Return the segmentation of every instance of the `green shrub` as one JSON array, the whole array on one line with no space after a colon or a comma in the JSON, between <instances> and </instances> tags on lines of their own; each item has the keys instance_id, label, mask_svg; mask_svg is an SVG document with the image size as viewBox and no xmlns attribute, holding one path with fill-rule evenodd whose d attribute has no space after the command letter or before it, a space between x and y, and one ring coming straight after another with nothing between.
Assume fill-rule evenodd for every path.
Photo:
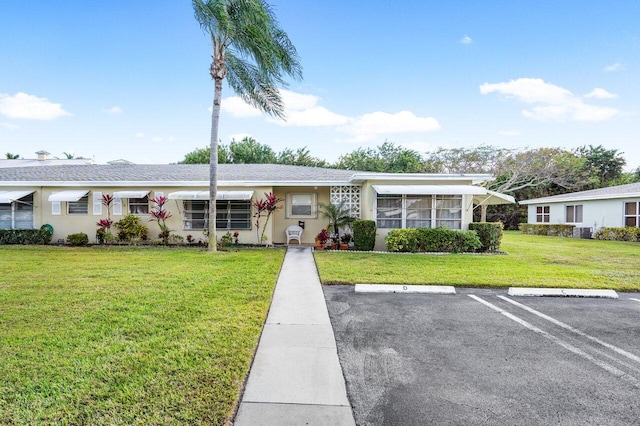
<instances>
[{"instance_id":1,"label":"green shrub","mask_svg":"<svg viewBox=\"0 0 640 426\"><path fill-rule=\"evenodd\" d=\"M145 241L148 237L148 227L140 223L140 217L131 214L126 216L115 224L115 226L118 231L117 235L119 240L132 242L140 239Z\"/></svg>"},{"instance_id":2,"label":"green shrub","mask_svg":"<svg viewBox=\"0 0 640 426\"><path fill-rule=\"evenodd\" d=\"M610 228L602 228L593 235L594 239L602 240L625 241L640 242L640 228L632 227L612 227Z\"/></svg>"},{"instance_id":3,"label":"green shrub","mask_svg":"<svg viewBox=\"0 0 640 426\"><path fill-rule=\"evenodd\" d=\"M76 233L74 234L69 234L67 237L67 241L70 245L75 246L80 246L87 245L89 241L88 235L84 233Z\"/></svg>"},{"instance_id":4,"label":"green shrub","mask_svg":"<svg viewBox=\"0 0 640 426\"><path fill-rule=\"evenodd\" d=\"M49 244L51 241L53 233L50 227L43 227L39 229L6 229L0 230L0 244L42 245Z\"/></svg>"},{"instance_id":5,"label":"green shrub","mask_svg":"<svg viewBox=\"0 0 640 426\"><path fill-rule=\"evenodd\" d=\"M519 230L525 234L534 235L555 236L568 237L572 237L573 233L574 225L563 225L557 224L553 225L549 224L519 224Z\"/></svg>"},{"instance_id":6,"label":"green shrub","mask_svg":"<svg viewBox=\"0 0 640 426\"><path fill-rule=\"evenodd\" d=\"M480 248L482 244L476 232L470 231L453 230L444 228L418 228L416 229L397 229L390 231L385 240L387 250L391 252L473 252Z\"/></svg>"},{"instance_id":7,"label":"green shrub","mask_svg":"<svg viewBox=\"0 0 640 426\"><path fill-rule=\"evenodd\" d=\"M219 243L222 248L228 247L228 246L232 245L234 241L232 236L230 232L229 231L222 235L219 242Z\"/></svg>"},{"instance_id":8,"label":"green shrub","mask_svg":"<svg viewBox=\"0 0 640 426\"><path fill-rule=\"evenodd\" d=\"M478 251L485 252L495 252L499 251L504 229L502 222L478 222L478 223L469 223L469 229L476 232L482 244Z\"/></svg>"},{"instance_id":9,"label":"green shrub","mask_svg":"<svg viewBox=\"0 0 640 426\"><path fill-rule=\"evenodd\" d=\"M376 222L372 220L355 220L352 225L353 233L354 249L362 251L372 251L375 245L376 229Z\"/></svg>"},{"instance_id":10,"label":"green shrub","mask_svg":"<svg viewBox=\"0 0 640 426\"><path fill-rule=\"evenodd\" d=\"M417 252L418 242L418 230L414 229L395 229L390 231L385 239L385 244L388 251L393 252Z\"/></svg>"}]
</instances>

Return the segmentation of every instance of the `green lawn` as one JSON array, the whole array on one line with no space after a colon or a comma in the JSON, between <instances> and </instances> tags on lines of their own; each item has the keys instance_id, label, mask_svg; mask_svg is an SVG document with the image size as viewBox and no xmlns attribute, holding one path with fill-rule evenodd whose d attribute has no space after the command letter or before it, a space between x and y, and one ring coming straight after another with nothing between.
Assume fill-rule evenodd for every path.
<instances>
[{"instance_id":1,"label":"green lawn","mask_svg":"<svg viewBox=\"0 0 640 426\"><path fill-rule=\"evenodd\" d=\"M457 254L445 255L336 252L316 252L315 256L322 282L326 284L382 283L403 284L429 284L483 287L499 287L522 286L580 288L610 288L622 291L640 291L640 243L603 241L524 235L518 232L505 232L501 249L508 255L479 255Z\"/></svg>"},{"instance_id":2,"label":"green lawn","mask_svg":"<svg viewBox=\"0 0 640 426\"><path fill-rule=\"evenodd\" d=\"M128 424L224 424L232 413L259 338L284 253L279 250L247 250L214 254L185 249L142 248L128 249L0 246L0 424Z\"/></svg>"}]
</instances>

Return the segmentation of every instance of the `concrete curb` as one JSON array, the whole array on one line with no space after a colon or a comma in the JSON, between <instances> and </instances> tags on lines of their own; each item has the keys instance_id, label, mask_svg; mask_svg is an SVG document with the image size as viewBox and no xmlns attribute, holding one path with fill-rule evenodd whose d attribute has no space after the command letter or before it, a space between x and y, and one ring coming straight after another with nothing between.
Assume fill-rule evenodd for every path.
<instances>
[{"instance_id":1,"label":"concrete curb","mask_svg":"<svg viewBox=\"0 0 640 426\"><path fill-rule=\"evenodd\" d=\"M597 298L603 298L618 299L618 294L613 290L606 289L604 290L578 289L548 288L533 288L511 287L508 291L508 296L522 296L545 297L574 297Z\"/></svg>"},{"instance_id":2,"label":"concrete curb","mask_svg":"<svg viewBox=\"0 0 640 426\"><path fill-rule=\"evenodd\" d=\"M405 285L383 284L355 284L355 293L407 293L430 294L447 294L456 295L455 287L451 286L419 285Z\"/></svg>"}]
</instances>

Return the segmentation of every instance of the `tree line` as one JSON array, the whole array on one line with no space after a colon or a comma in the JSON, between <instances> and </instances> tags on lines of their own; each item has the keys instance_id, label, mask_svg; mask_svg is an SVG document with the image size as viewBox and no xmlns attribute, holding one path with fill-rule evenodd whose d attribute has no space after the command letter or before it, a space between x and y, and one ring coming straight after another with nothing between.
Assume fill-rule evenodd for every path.
<instances>
[{"instance_id":1,"label":"tree line","mask_svg":"<svg viewBox=\"0 0 640 426\"><path fill-rule=\"evenodd\" d=\"M615 149L589 145L570 150L554 148L511 149L488 145L465 148L440 148L423 154L387 141L374 148L359 148L342 156L334 163L312 156L306 147L295 150L288 148L279 152L247 136L240 141L233 140L227 145L218 143L218 163L277 164L332 168L362 171L397 173L414 173L491 174L497 178L486 185L488 189L512 195L518 200L522 200L636 182L640 182L640 168L634 172L624 173L626 161L622 153ZM492 206L488 212L488 220L501 220L507 228L515 228L526 216L526 208L515 206ZM188 153L180 164L205 164L209 162L210 154L209 148L201 148Z\"/></svg>"}]
</instances>

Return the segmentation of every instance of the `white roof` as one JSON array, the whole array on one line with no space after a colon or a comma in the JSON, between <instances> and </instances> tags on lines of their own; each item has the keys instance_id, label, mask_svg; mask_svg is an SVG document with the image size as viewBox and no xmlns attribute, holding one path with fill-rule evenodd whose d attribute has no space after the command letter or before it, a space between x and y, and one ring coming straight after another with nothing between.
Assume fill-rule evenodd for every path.
<instances>
[{"instance_id":1,"label":"white roof","mask_svg":"<svg viewBox=\"0 0 640 426\"><path fill-rule=\"evenodd\" d=\"M48 197L48 201L53 202L76 202L88 194L89 190L66 190L58 192L52 194Z\"/></svg>"},{"instance_id":2,"label":"white roof","mask_svg":"<svg viewBox=\"0 0 640 426\"><path fill-rule=\"evenodd\" d=\"M35 190L16 190L14 191L0 191L0 204L7 204L24 197L33 193Z\"/></svg>"},{"instance_id":3,"label":"white roof","mask_svg":"<svg viewBox=\"0 0 640 426\"><path fill-rule=\"evenodd\" d=\"M633 198L640 198L640 182L635 183L584 191L570 193L546 197L520 201L519 203L523 205L536 204L556 203L584 201L610 199Z\"/></svg>"}]
</instances>

